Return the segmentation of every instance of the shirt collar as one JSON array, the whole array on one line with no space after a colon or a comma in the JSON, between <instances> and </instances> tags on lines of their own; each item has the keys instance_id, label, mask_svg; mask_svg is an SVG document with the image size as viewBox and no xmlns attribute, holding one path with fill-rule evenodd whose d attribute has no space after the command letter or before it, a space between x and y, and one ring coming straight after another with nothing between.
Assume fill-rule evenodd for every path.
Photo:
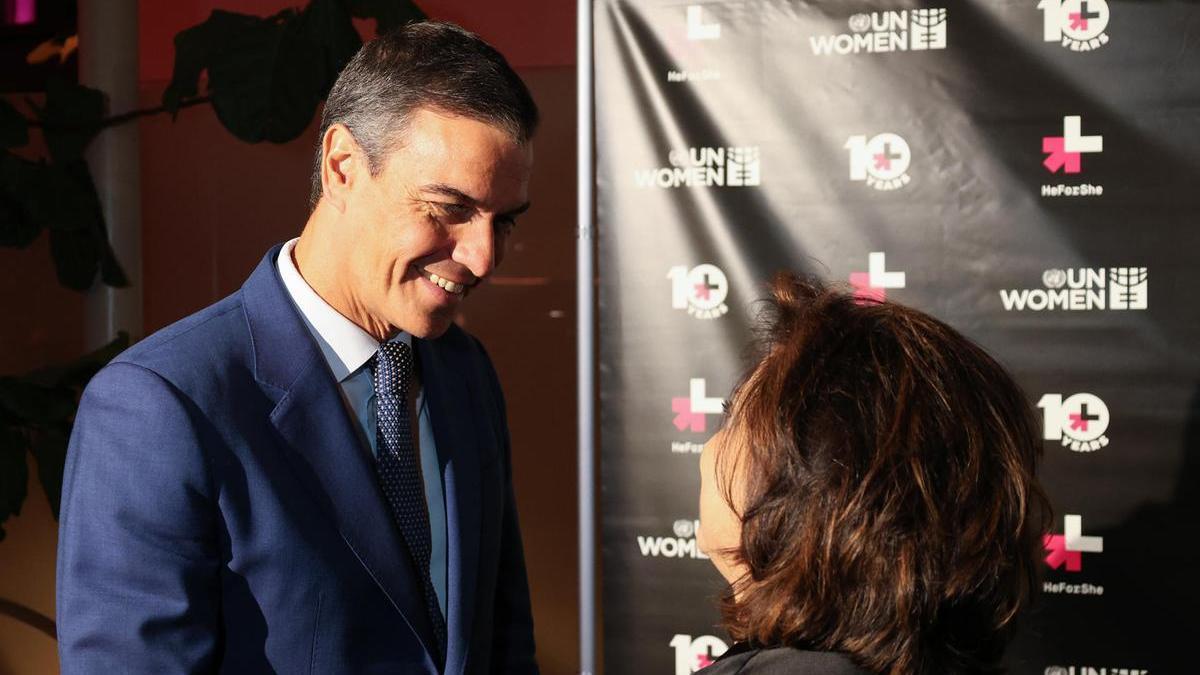
<instances>
[{"instance_id":1,"label":"shirt collar","mask_svg":"<svg viewBox=\"0 0 1200 675\"><path fill-rule=\"evenodd\" d=\"M284 285L318 344L336 380L340 382L357 371L374 356L380 345L375 338L337 311L315 292L303 278L296 266L292 254L298 239L293 239L284 244L277 259L277 266ZM402 330L391 341L401 341L411 346L411 336Z\"/></svg>"}]
</instances>

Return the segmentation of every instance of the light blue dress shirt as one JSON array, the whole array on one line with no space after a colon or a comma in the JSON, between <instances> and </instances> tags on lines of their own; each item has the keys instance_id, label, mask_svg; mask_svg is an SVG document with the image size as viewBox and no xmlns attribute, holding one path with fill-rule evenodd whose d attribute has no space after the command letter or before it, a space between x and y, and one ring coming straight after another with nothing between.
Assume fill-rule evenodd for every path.
<instances>
[{"instance_id":1,"label":"light blue dress shirt","mask_svg":"<svg viewBox=\"0 0 1200 675\"><path fill-rule=\"evenodd\" d=\"M373 377L369 362L379 348L378 341L329 305L309 286L298 271L292 255L297 239L293 239L283 246L276 263L280 276L308 329L318 344L347 404L358 423L364 439L374 455L377 443L377 425ZM447 540L442 463L438 454L427 402L422 388L418 388L416 396L418 415L418 446L430 522L431 542L430 575L444 618L447 611ZM402 332L390 339L411 345L411 335Z\"/></svg>"}]
</instances>

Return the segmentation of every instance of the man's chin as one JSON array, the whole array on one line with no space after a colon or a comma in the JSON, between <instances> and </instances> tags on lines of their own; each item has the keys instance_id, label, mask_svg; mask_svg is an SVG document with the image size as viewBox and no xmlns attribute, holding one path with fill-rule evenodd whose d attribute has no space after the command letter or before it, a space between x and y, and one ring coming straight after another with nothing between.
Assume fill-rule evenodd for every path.
<instances>
[{"instance_id":1,"label":"man's chin","mask_svg":"<svg viewBox=\"0 0 1200 675\"><path fill-rule=\"evenodd\" d=\"M421 319L412 323L411 327L404 329L411 335L416 338L427 340L437 339L447 332L453 323L453 316L445 316L433 315L424 317Z\"/></svg>"}]
</instances>

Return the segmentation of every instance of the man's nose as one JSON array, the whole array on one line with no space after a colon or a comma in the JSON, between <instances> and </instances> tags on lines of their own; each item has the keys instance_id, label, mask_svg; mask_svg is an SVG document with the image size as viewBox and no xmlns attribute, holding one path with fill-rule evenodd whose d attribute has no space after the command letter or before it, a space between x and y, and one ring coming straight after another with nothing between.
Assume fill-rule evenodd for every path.
<instances>
[{"instance_id":1,"label":"man's nose","mask_svg":"<svg viewBox=\"0 0 1200 675\"><path fill-rule=\"evenodd\" d=\"M485 216L478 216L467 223L460 229L451 259L465 267L477 278L481 279L487 277L495 267L496 259L495 234L491 219Z\"/></svg>"}]
</instances>

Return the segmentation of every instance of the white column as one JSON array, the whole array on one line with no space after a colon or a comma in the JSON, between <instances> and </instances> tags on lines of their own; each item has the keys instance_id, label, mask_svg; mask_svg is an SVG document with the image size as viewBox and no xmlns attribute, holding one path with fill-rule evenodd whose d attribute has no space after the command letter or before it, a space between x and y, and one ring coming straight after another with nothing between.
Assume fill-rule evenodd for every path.
<instances>
[{"instance_id":1,"label":"white column","mask_svg":"<svg viewBox=\"0 0 1200 675\"><path fill-rule=\"evenodd\" d=\"M143 334L143 311L141 249L141 209L139 140L137 121L133 121L103 130L90 144L86 155L96 186L113 249L130 282L128 288L116 289L97 282L86 296L85 346L90 349L109 342L121 330L128 332L134 340ZM138 108L138 0L79 0L79 76L81 84L104 91L108 98L108 115L120 114Z\"/></svg>"},{"instance_id":2,"label":"white column","mask_svg":"<svg viewBox=\"0 0 1200 675\"><path fill-rule=\"evenodd\" d=\"M595 432L595 331L594 210L593 101L592 0L577 0L577 184L577 326L578 490L579 600L580 674L592 675L596 668L596 519Z\"/></svg>"}]
</instances>

